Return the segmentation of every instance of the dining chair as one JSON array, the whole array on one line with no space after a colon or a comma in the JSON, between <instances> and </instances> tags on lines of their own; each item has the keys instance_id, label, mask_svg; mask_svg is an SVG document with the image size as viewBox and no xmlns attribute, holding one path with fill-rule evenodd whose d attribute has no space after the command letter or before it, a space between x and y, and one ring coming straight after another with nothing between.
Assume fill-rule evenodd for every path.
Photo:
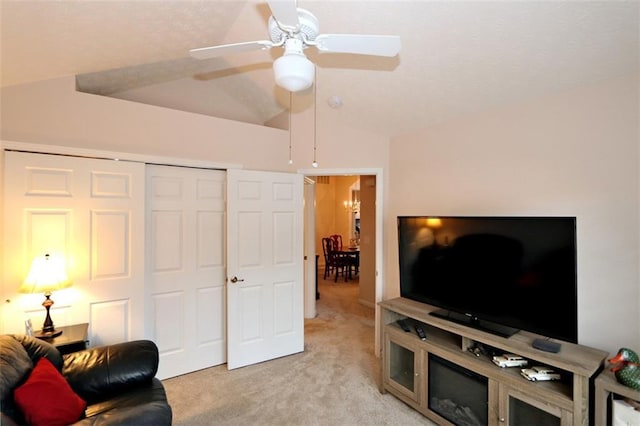
<instances>
[{"instance_id":1,"label":"dining chair","mask_svg":"<svg viewBox=\"0 0 640 426\"><path fill-rule=\"evenodd\" d=\"M343 240L341 235L339 234L334 234L329 237L335 242L334 248L339 251L342 251L343 249Z\"/></svg>"},{"instance_id":2,"label":"dining chair","mask_svg":"<svg viewBox=\"0 0 640 426\"><path fill-rule=\"evenodd\" d=\"M332 241L328 238L322 238L322 242L323 254L325 263L324 274L325 281L329 275L330 276L333 271L333 267L331 263L329 254L332 248Z\"/></svg>"},{"instance_id":3,"label":"dining chair","mask_svg":"<svg viewBox=\"0 0 640 426\"><path fill-rule=\"evenodd\" d=\"M348 269L348 278L350 278L354 275L357 275L359 271L359 254L351 251L344 248L343 243L342 234L334 234L329 237L335 242L334 248L339 252L342 259Z\"/></svg>"},{"instance_id":4,"label":"dining chair","mask_svg":"<svg viewBox=\"0 0 640 426\"><path fill-rule=\"evenodd\" d=\"M350 272L348 260L339 250L336 250L336 245L334 240L330 237L322 238L323 251L325 258L325 265L324 280L333 273L335 274L335 282L337 282L338 276L342 274L347 282L348 278L348 273Z\"/></svg>"}]
</instances>

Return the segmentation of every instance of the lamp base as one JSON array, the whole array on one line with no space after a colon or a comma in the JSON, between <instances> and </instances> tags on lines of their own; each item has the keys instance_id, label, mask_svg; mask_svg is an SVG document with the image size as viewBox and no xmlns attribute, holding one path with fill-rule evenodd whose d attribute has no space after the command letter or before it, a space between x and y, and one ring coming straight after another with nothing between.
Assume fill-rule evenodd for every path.
<instances>
[{"instance_id":1,"label":"lamp base","mask_svg":"<svg viewBox=\"0 0 640 426\"><path fill-rule=\"evenodd\" d=\"M42 304L46 310L46 317L41 331L34 336L41 339L52 339L62 334L62 330L55 330L53 322L50 316L50 307L55 303L50 298L51 292L47 291L45 294L45 300Z\"/></svg>"},{"instance_id":2,"label":"lamp base","mask_svg":"<svg viewBox=\"0 0 640 426\"><path fill-rule=\"evenodd\" d=\"M52 339L62 334L62 330L52 330L54 331L42 332L38 332L34 334L34 337L41 339Z\"/></svg>"}]
</instances>

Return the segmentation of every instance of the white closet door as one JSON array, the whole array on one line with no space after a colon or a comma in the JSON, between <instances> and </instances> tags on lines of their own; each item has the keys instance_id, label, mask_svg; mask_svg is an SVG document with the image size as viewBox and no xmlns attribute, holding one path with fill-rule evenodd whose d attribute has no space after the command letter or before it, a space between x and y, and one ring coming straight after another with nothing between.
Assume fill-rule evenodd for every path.
<instances>
[{"instance_id":1,"label":"white closet door","mask_svg":"<svg viewBox=\"0 0 640 426\"><path fill-rule=\"evenodd\" d=\"M144 285L144 164L130 162L17 152L5 152L5 199L4 233L5 257L3 300L12 301L3 305L4 332L24 332L24 320L31 319L35 329L40 328L44 320L43 295L21 295L16 292L27 272L33 258L47 253L64 255L73 287L53 293L52 318L56 326L85 322L90 324L90 344L94 346L125 341L143 337Z\"/></svg>"},{"instance_id":2,"label":"white closet door","mask_svg":"<svg viewBox=\"0 0 640 426\"><path fill-rule=\"evenodd\" d=\"M229 170L227 174L228 200L227 246L228 286L228 368L232 369L303 351L304 343L303 292L303 176L297 174L238 170Z\"/></svg>"},{"instance_id":3,"label":"white closet door","mask_svg":"<svg viewBox=\"0 0 640 426\"><path fill-rule=\"evenodd\" d=\"M147 283L149 290L148 300L147 333L158 345L160 352L159 378L168 378L226 362L225 313L225 267L224 244L225 214L225 172L190 168L148 165L147 170Z\"/></svg>"}]
</instances>

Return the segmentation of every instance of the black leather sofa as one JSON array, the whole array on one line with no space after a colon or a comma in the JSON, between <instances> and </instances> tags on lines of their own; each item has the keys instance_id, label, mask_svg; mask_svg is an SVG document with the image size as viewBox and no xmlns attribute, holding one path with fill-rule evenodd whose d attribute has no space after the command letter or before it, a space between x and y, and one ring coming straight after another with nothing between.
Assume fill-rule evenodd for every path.
<instances>
[{"instance_id":1,"label":"black leather sofa","mask_svg":"<svg viewBox=\"0 0 640 426\"><path fill-rule=\"evenodd\" d=\"M43 357L47 358L63 376L76 394L86 402L86 408L75 424L82 425L170 425L172 421L172 413L162 382L155 377L159 361L158 348L152 341L140 340L93 348L63 355L53 346L45 341L23 335L2 335L0 339L0 376L1 418L0 425L27 424L26 418L14 398L14 391L26 381L37 362Z\"/></svg>"}]
</instances>

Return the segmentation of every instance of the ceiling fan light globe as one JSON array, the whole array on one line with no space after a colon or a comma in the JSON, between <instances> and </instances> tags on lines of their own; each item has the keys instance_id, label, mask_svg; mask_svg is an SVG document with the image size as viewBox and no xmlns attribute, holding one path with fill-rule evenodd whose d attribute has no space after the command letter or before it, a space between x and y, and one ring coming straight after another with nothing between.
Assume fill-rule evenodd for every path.
<instances>
[{"instance_id":1,"label":"ceiling fan light globe","mask_svg":"<svg viewBox=\"0 0 640 426\"><path fill-rule=\"evenodd\" d=\"M285 54L274 61L273 66L276 84L291 92L296 92L304 90L308 88L313 84L315 72L314 64L301 54Z\"/></svg>"}]
</instances>

